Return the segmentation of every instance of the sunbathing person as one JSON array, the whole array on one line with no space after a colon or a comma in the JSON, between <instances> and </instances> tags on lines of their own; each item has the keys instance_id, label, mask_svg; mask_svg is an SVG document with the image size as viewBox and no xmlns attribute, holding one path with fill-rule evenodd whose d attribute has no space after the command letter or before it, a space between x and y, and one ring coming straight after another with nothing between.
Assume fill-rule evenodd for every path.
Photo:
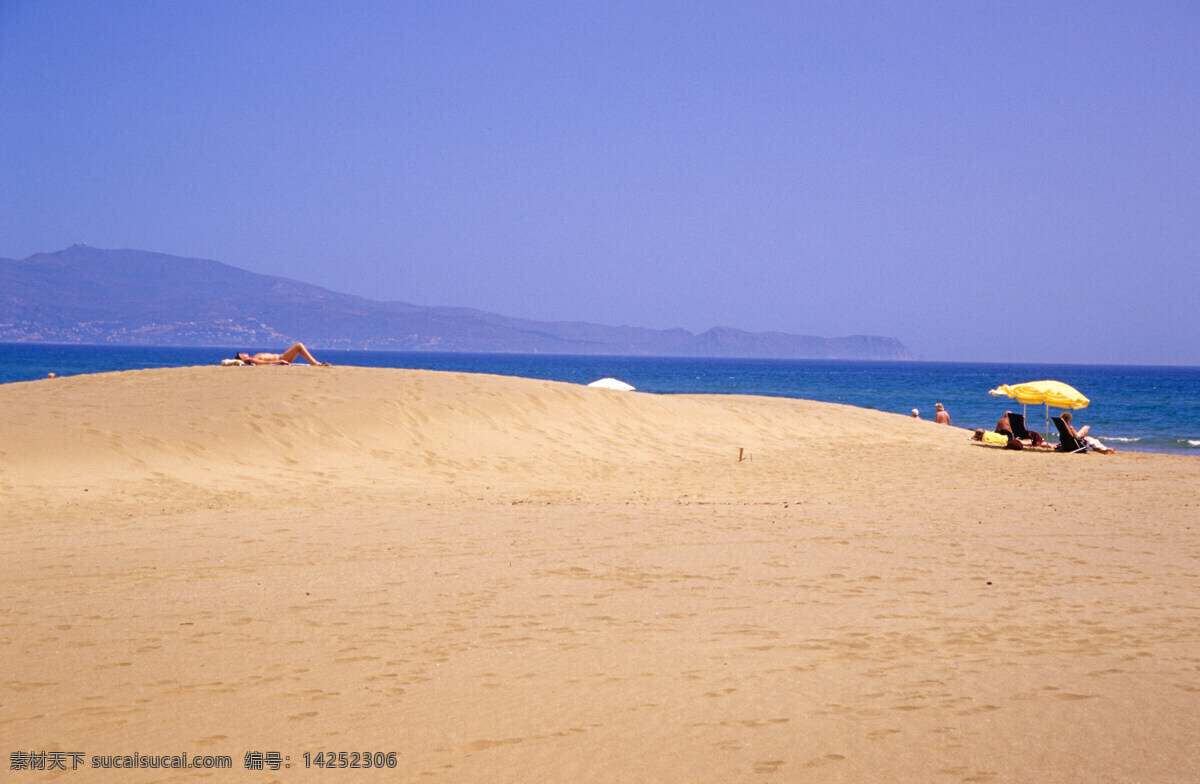
<instances>
[{"instance_id":1,"label":"sunbathing person","mask_svg":"<svg viewBox=\"0 0 1200 784\"><path fill-rule=\"evenodd\" d=\"M999 419L995 427L995 432L1014 438L1016 437L1012 428L1007 411L1006 414Z\"/></svg>"},{"instance_id":2,"label":"sunbathing person","mask_svg":"<svg viewBox=\"0 0 1200 784\"><path fill-rule=\"evenodd\" d=\"M1072 415L1069 411L1062 414L1061 419L1070 434L1093 450L1105 454L1111 454L1117 450L1104 446L1098 439L1087 435L1091 425L1085 426L1078 431L1075 430L1071 424Z\"/></svg>"},{"instance_id":3,"label":"sunbathing person","mask_svg":"<svg viewBox=\"0 0 1200 784\"><path fill-rule=\"evenodd\" d=\"M249 365L288 365L298 356L303 357L309 364L319 366L330 366L329 362L318 362L302 343L296 343L281 354L259 353L252 355L245 353L238 353L235 358Z\"/></svg>"},{"instance_id":4,"label":"sunbathing person","mask_svg":"<svg viewBox=\"0 0 1200 784\"><path fill-rule=\"evenodd\" d=\"M972 440L981 442L985 444L989 444L1001 446L1008 446L1010 440L1007 436L995 431L986 431L982 429L976 429L971 437Z\"/></svg>"}]
</instances>

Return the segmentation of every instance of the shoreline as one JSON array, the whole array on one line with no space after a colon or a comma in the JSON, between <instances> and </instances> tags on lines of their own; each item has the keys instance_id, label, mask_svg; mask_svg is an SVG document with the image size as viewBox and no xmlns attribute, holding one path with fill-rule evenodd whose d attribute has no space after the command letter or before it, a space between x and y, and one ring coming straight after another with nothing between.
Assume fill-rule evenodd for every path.
<instances>
[{"instance_id":1,"label":"shoreline","mask_svg":"<svg viewBox=\"0 0 1200 784\"><path fill-rule=\"evenodd\" d=\"M1172 406L1165 401L1181 399L1177 389L1190 389L1200 381L1200 373L1184 368L1166 368L1164 378L1143 378L1131 388L1127 379L1114 389L1105 373L1108 366L1032 366L973 363L905 363L805 360L787 361L625 357L555 357L536 355L482 355L429 352L425 353L359 352L355 362L371 358L386 368L412 359L412 368L548 379L583 385L606 375L626 379L643 391L674 395L707 394L736 394L841 403L877 411L907 413L913 406L929 410L929 400L946 400L956 423L987 428L1004 409L1004 401L983 395L952 393L953 389L983 389L1000 379L1059 370L1066 373L1101 373L1086 381L1094 388L1104 390L1109 400L1142 400L1142 405L1096 402L1083 414L1103 440L1113 441L1122 451L1200 456L1200 433L1166 433L1157 422L1200 422L1200 411L1185 403ZM224 351L196 356L196 352L214 350L153 347L160 369L216 365ZM114 347L132 366L111 368L102 372L142 369L148 360L139 347ZM331 352L335 366L364 367L340 364L356 352ZM20 372L21 362L9 357L8 372ZM876 377L875 368L890 368L884 381ZM940 368L935 377L919 371L926 366ZM46 365L31 381L45 379ZM70 361L92 362L85 353ZM1146 416L1150 409L1160 414L1152 420Z\"/></svg>"}]
</instances>

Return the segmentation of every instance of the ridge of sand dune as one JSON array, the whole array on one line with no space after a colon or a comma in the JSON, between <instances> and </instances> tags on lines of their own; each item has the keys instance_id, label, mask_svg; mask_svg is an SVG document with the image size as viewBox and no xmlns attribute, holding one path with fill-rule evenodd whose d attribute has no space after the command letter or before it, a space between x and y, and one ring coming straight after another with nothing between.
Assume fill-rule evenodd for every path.
<instances>
[{"instance_id":1,"label":"ridge of sand dune","mask_svg":"<svg viewBox=\"0 0 1200 784\"><path fill-rule=\"evenodd\" d=\"M240 778L540 782L611 781L966 782L1191 781L1200 741L1200 460L1177 456L1019 454L971 446L964 430L827 403L732 396L659 396L503 377L374 368L170 368L0 386L0 733L11 752L230 754ZM398 767L381 771L305 769L303 753L395 750ZM91 771L62 774L98 781L176 781L205 777L210 771ZM288 755L290 770L244 771L244 754L254 750Z\"/></svg>"},{"instance_id":2,"label":"ridge of sand dune","mask_svg":"<svg viewBox=\"0 0 1200 784\"><path fill-rule=\"evenodd\" d=\"M366 368L222 368L202 367L121 372L9 385L0 389L0 402L10 415L0 426L0 483L53 487L91 481L95 493L105 483L182 482L201 489L228 490L241 487L384 482L412 487L479 481L489 484L519 481L523 489L558 490L569 477L580 487L593 478L638 480L647 470L673 463L680 472L705 464L728 465L740 452L752 460L807 449L853 448L857 443L878 441L879 431L890 431L889 446L925 447L947 443L950 434L904 418L831 404L754 397L621 394L563 383L500 376Z\"/></svg>"}]
</instances>

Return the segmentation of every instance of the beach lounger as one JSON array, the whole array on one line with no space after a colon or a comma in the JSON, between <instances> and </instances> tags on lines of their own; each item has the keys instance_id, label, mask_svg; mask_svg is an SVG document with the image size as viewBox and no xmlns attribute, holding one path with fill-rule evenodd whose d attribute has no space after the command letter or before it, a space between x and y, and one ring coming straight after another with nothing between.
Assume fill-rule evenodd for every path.
<instances>
[{"instance_id":1,"label":"beach lounger","mask_svg":"<svg viewBox=\"0 0 1200 784\"><path fill-rule=\"evenodd\" d=\"M1058 430L1060 438L1060 445L1057 451L1071 453L1086 452L1088 447L1082 440L1077 438L1071 434L1061 417L1057 416L1051 418Z\"/></svg>"},{"instance_id":2,"label":"beach lounger","mask_svg":"<svg viewBox=\"0 0 1200 784\"><path fill-rule=\"evenodd\" d=\"M1024 440L1031 440L1032 437L1026 428L1024 415L1011 412L1006 412L1010 424L1010 428L1016 438Z\"/></svg>"},{"instance_id":3,"label":"beach lounger","mask_svg":"<svg viewBox=\"0 0 1200 784\"><path fill-rule=\"evenodd\" d=\"M1010 430L1015 438L1024 442L1027 448L1042 449L1051 449L1050 444L1043 438L1041 434L1027 429L1024 414L1015 413L1010 411L1006 411L1006 416L1009 420Z\"/></svg>"}]
</instances>

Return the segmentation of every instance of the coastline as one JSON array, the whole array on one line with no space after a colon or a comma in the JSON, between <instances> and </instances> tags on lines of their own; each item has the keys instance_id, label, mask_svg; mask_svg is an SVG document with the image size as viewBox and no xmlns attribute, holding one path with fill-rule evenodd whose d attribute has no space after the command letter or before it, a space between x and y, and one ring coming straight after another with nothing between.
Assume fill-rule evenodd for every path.
<instances>
[{"instance_id":1,"label":"coastline","mask_svg":"<svg viewBox=\"0 0 1200 784\"><path fill-rule=\"evenodd\" d=\"M398 768L355 776L452 781L682 780L929 781L939 777L996 781L1179 780L1200 756L1200 669L1196 460L1124 451L1113 456L1018 453L971 448L966 430L843 405L762 396L616 393L549 381L421 370L201 367L110 373L0 386L0 531L9 543L0 557L0 589L10 610L0 629L0 664L7 673L5 735L14 749L58 748L113 755L133 747L240 756L251 749L289 753L295 768L305 750L398 751Z\"/></svg>"},{"instance_id":2,"label":"coastline","mask_svg":"<svg viewBox=\"0 0 1200 784\"><path fill-rule=\"evenodd\" d=\"M934 400L946 403L957 425L989 428L1011 403L986 395L987 390L1016 379L1055 378L1071 381L1094 398L1083 416L1095 433L1125 450L1200 456L1200 403L1191 392L1200 384L1200 368L1182 367L994 364L990 363L878 362L838 360L774 360L608 356L580 356L415 352L319 351L318 355L338 366L404 368L503 375L584 384L606 376L627 380L640 390L663 394L737 394L826 401L894 413L920 408L930 418ZM122 370L215 365L232 354L234 349L109 346L92 347L0 344L0 381L39 380L53 372L59 377ZM1054 427L1033 417L1031 408L1030 418L1052 433Z\"/></svg>"}]
</instances>

